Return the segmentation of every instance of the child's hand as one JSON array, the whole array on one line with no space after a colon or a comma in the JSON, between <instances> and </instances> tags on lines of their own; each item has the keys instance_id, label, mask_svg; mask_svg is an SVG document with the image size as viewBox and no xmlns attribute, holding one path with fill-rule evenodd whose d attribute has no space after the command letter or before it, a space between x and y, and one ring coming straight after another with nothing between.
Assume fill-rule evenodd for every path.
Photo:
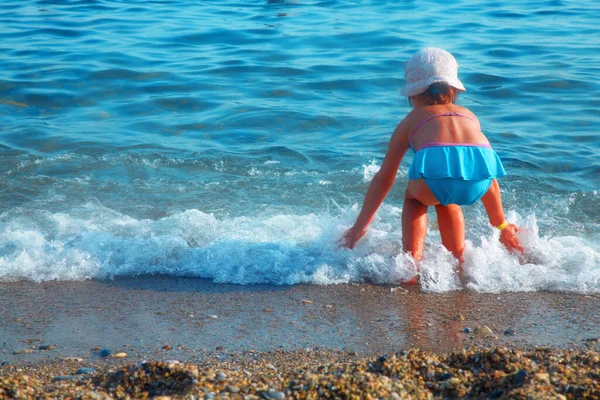
<instances>
[{"instance_id":1,"label":"child's hand","mask_svg":"<svg viewBox=\"0 0 600 400\"><path fill-rule=\"evenodd\" d=\"M346 232L344 236L340 241L341 246L351 249L353 249L357 241L365 235L366 231L364 230L357 230L353 227Z\"/></svg>"},{"instance_id":2,"label":"child's hand","mask_svg":"<svg viewBox=\"0 0 600 400\"><path fill-rule=\"evenodd\" d=\"M519 228L515 224L510 224L500 232L500 236L499 240L509 251L513 252L517 252L523 254L524 250L521 244L519 239L517 238L516 233L519 232Z\"/></svg>"}]
</instances>

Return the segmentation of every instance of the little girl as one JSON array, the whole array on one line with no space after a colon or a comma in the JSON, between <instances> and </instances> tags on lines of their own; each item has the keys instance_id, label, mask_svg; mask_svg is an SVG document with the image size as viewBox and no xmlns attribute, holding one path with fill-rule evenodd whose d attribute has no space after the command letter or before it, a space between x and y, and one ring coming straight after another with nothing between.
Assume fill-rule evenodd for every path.
<instances>
[{"instance_id":1,"label":"little girl","mask_svg":"<svg viewBox=\"0 0 600 400\"><path fill-rule=\"evenodd\" d=\"M508 250L522 252L522 247L516 235L518 228L505 220L497 178L507 174L485 135L481 131L479 121L471 111L455 104L458 92L466 90L457 75L458 64L450 53L438 48L425 48L417 53L405 63L405 74L406 86L402 88L402 94L407 96L413 109L396 127L380 170L373 179L366 194L362 209L355 223L346 233L343 240L345 246L352 249L361 237L394 183L400 163L407 150L411 148L415 153L409 172L409 182L406 190L402 215L402 241L404 251L409 252L416 261L421 261L427 227L427 206L435 206L442 243L461 262L464 249L464 217L460 206L472 204L481 199L486 210L491 224L500 230L500 240ZM416 283L416 277L406 283Z\"/></svg>"}]
</instances>

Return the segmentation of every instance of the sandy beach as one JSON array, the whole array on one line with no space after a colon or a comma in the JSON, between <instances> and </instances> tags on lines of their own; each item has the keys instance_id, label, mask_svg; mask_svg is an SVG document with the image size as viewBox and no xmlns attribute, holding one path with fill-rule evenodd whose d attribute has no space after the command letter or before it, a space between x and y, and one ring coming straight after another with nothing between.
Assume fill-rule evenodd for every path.
<instances>
[{"instance_id":1,"label":"sandy beach","mask_svg":"<svg viewBox=\"0 0 600 400\"><path fill-rule=\"evenodd\" d=\"M80 385L86 380L74 374L80 368L92 368L97 379L117 379L106 375L118 368L131 368L143 361L169 361L172 369L190 365L210 377L210 371L237 370L251 364L257 368L256 374L268 374L275 362L290 376L296 371L323 368L348 368L356 363L363 363L366 371L372 361L383 355L402 354L412 348L424 352L418 357L426 359L434 353L444 357L474 348L526 352L572 352L597 355L600 333L600 299L595 295L538 292L486 294L464 291L439 294L422 293L419 289L366 284L327 286L304 285L290 286L245 286L216 284L205 280L146 276L105 281L61 282L17 282L0 284L0 301L1 375L12 382L21 374L35 375L42 385ZM58 380L60 376L77 376ZM173 360L183 363L175 367ZM600 368L598 360L593 368Z\"/></svg>"},{"instance_id":2,"label":"sandy beach","mask_svg":"<svg viewBox=\"0 0 600 400\"><path fill-rule=\"evenodd\" d=\"M362 354L392 353L413 347L438 351L456 350L472 344L529 346L577 347L600 335L600 298L596 295L536 292L485 294L463 291L435 294L422 293L419 289L365 284L321 286L309 285L285 286L248 286L216 284L205 280L147 276L136 278L121 278L105 281L90 280L81 282L17 282L0 284L0 359L9 362L30 362L62 356L93 357L92 348L127 349L128 359L136 361L150 357L158 359L170 358L193 359L201 354L217 351L239 352L247 350L264 351L275 349L293 350L318 347L352 351ZM493 333L485 339L463 331L483 325L489 327ZM52 345L54 350L26 352L31 346ZM169 352L155 351L169 345Z\"/></svg>"}]
</instances>

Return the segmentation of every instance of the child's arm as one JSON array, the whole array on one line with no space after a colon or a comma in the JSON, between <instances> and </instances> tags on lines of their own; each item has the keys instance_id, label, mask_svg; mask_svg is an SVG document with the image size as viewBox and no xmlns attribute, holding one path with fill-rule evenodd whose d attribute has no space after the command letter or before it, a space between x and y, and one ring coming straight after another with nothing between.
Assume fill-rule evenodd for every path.
<instances>
[{"instance_id":1,"label":"child's arm","mask_svg":"<svg viewBox=\"0 0 600 400\"><path fill-rule=\"evenodd\" d=\"M523 248L516 234L519 230L517 226L506 222L501 200L500 189L499 185L496 179L494 179L487 193L482 198L483 204L488 214L489 220L492 225L501 229L500 237L500 241L508 250L512 250L523 253Z\"/></svg>"},{"instance_id":2,"label":"child's arm","mask_svg":"<svg viewBox=\"0 0 600 400\"><path fill-rule=\"evenodd\" d=\"M408 136L404 121L399 124L391 138L386 155L383 161L381 168L374 177L370 184L365 197L361 211L353 227L348 230L343 238L342 245L348 248L352 249L357 241L365 234L367 227L372 220L377 210L384 200L394 183L400 163L409 146L408 141Z\"/></svg>"}]
</instances>

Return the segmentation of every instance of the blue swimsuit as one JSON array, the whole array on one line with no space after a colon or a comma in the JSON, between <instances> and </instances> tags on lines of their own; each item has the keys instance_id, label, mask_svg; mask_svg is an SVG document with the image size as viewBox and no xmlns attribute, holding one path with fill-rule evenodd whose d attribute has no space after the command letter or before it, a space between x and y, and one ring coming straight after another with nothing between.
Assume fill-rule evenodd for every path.
<instances>
[{"instance_id":1,"label":"blue swimsuit","mask_svg":"<svg viewBox=\"0 0 600 400\"><path fill-rule=\"evenodd\" d=\"M409 143L415 154L409 170L409 180L423 179L438 200L443 205L453 204L464 205L470 205L479 200L488 190L494 178L505 176L506 173L498 156L488 144L430 142L417 150L413 146L412 139L416 132L427 122L436 117L449 116L459 116L472 119L469 115L452 112L432 116L421 122L411 134Z\"/></svg>"}]
</instances>

